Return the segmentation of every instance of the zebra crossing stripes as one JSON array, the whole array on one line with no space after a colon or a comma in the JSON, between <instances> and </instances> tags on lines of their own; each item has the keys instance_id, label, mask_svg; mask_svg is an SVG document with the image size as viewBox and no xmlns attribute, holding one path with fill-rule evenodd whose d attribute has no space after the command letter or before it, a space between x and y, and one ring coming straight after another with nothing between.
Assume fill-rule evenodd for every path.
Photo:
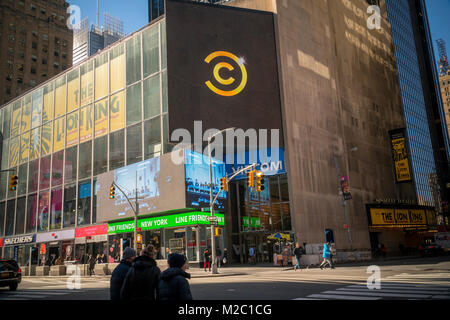
<instances>
[{"instance_id":1,"label":"zebra crossing stripes","mask_svg":"<svg viewBox=\"0 0 450 320\"><path fill-rule=\"evenodd\" d=\"M41 290L42 291L33 290L19 291L0 291L0 301L24 300L43 299L50 297L55 297L67 295L72 292L66 291L59 292L55 291L51 291Z\"/></svg>"}]
</instances>

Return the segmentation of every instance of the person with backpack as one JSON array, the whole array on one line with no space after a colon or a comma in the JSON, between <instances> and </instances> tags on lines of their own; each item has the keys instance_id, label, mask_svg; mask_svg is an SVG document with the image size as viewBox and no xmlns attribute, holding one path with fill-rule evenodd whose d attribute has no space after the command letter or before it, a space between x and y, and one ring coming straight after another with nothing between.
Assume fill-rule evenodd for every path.
<instances>
[{"instance_id":1,"label":"person with backpack","mask_svg":"<svg viewBox=\"0 0 450 320\"><path fill-rule=\"evenodd\" d=\"M186 257L177 253L172 253L168 259L169 269L166 270L161 274L159 282L159 299L165 301L184 301L193 300L189 284L187 279L190 279L190 274L185 272L187 267Z\"/></svg>"},{"instance_id":2,"label":"person with backpack","mask_svg":"<svg viewBox=\"0 0 450 320\"><path fill-rule=\"evenodd\" d=\"M297 243L293 253L294 253L296 260L296 265L294 267L294 271L298 270L297 269L301 270L300 263L301 257L303 253L303 249L301 247L299 243Z\"/></svg>"},{"instance_id":3,"label":"person with backpack","mask_svg":"<svg viewBox=\"0 0 450 320\"><path fill-rule=\"evenodd\" d=\"M157 265L155 260L153 259L155 251L153 245L149 245L144 249L143 249L140 256L135 259L125 278L120 295L121 300L142 300L153 301L158 300L159 292L158 284L161 272Z\"/></svg>"}]
</instances>

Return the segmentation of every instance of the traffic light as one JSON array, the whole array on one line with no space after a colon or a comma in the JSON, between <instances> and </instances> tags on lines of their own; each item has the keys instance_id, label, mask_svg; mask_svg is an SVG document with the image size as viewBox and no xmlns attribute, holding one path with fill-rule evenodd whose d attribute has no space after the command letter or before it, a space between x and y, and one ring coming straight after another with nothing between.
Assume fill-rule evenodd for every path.
<instances>
[{"instance_id":1,"label":"traffic light","mask_svg":"<svg viewBox=\"0 0 450 320\"><path fill-rule=\"evenodd\" d=\"M221 187L223 191L228 191L227 177L226 179L226 177L222 177L224 178L221 178L221 183L222 187Z\"/></svg>"},{"instance_id":2,"label":"traffic light","mask_svg":"<svg viewBox=\"0 0 450 320\"><path fill-rule=\"evenodd\" d=\"M110 199L114 199L115 197L115 189L114 185L111 185L110 190L109 197Z\"/></svg>"},{"instance_id":3,"label":"traffic light","mask_svg":"<svg viewBox=\"0 0 450 320\"><path fill-rule=\"evenodd\" d=\"M18 180L18 176L14 174L15 175L12 175L10 179L10 183L9 190L11 191L15 191L17 188Z\"/></svg>"},{"instance_id":4,"label":"traffic light","mask_svg":"<svg viewBox=\"0 0 450 320\"><path fill-rule=\"evenodd\" d=\"M220 236L220 228L216 227L215 228L215 235L216 237Z\"/></svg>"},{"instance_id":5,"label":"traffic light","mask_svg":"<svg viewBox=\"0 0 450 320\"><path fill-rule=\"evenodd\" d=\"M257 192L261 192L265 190L265 185L264 187L265 179L264 181L262 172L258 171L256 173L256 190Z\"/></svg>"},{"instance_id":6,"label":"traffic light","mask_svg":"<svg viewBox=\"0 0 450 320\"><path fill-rule=\"evenodd\" d=\"M255 170L251 170L251 171L247 173L248 179L248 187L251 191L254 187L254 174Z\"/></svg>"}]
</instances>

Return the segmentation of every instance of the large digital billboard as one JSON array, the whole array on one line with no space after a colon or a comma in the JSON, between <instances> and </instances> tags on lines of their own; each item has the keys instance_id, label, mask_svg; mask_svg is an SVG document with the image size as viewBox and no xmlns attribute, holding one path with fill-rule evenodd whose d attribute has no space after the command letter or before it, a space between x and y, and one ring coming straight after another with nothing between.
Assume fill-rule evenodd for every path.
<instances>
[{"instance_id":1,"label":"large digital billboard","mask_svg":"<svg viewBox=\"0 0 450 320\"><path fill-rule=\"evenodd\" d=\"M172 162L170 154L166 154L161 157L153 158L112 171L98 176L96 189L97 191L97 221L101 222L115 220L130 217L134 217L134 213L124 194L116 187L115 199L109 199L109 195L110 187L113 181L123 190L131 201L135 207L136 188L139 204L139 215L145 215L186 208L184 169L183 163L178 165Z\"/></svg>"},{"instance_id":2,"label":"large digital billboard","mask_svg":"<svg viewBox=\"0 0 450 320\"><path fill-rule=\"evenodd\" d=\"M281 109L274 18L272 13L225 6L167 0L166 5L166 18L168 86L169 124L170 135L175 129L187 129L194 137L194 121L202 121L202 129L223 129L231 127L244 130L253 129L278 129L282 138Z\"/></svg>"}]
</instances>

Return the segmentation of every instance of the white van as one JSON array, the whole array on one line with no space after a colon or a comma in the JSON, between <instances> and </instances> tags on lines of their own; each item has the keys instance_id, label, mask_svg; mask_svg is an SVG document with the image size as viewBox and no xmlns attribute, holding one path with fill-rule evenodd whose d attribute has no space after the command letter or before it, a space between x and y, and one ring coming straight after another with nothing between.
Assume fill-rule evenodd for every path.
<instances>
[{"instance_id":1,"label":"white van","mask_svg":"<svg viewBox=\"0 0 450 320\"><path fill-rule=\"evenodd\" d=\"M435 243L442 247L443 250L447 253L449 253L450 251L450 232L438 232L440 233L436 233L434 237Z\"/></svg>"}]
</instances>

